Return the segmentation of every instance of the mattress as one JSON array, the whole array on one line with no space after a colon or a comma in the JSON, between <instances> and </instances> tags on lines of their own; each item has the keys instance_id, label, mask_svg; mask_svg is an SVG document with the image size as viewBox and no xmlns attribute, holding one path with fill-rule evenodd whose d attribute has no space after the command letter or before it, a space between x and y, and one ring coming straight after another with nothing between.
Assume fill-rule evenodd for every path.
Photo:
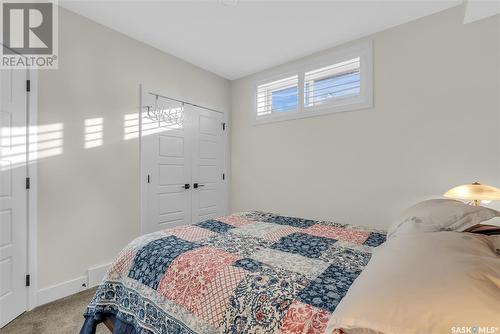
<instances>
[{"instance_id":1,"label":"mattress","mask_svg":"<svg viewBox=\"0 0 500 334\"><path fill-rule=\"evenodd\" d=\"M115 260L86 311L81 334L93 334L97 324L111 318L115 328L114 333L194 333L323 333L336 307L370 259L372 249L385 241L384 232L346 224L282 216L263 212L246 212L204 221L196 224L172 228L139 237L124 248Z\"/></svg>"}]
</instances>

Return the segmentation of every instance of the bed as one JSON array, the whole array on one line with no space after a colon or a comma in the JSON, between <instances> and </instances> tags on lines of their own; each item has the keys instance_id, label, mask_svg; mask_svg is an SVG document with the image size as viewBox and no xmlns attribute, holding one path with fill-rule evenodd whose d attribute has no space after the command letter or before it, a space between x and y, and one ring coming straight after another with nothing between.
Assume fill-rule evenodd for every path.
<instances>
[{"instance_id":1,"label":"bed","mask_svg":"<svg viewBox=\"0 0 500 334\"><path fill-rule=\"evenodd\" d=\"M385 232L352 225L282 216L263 212L247 212L204 221L197 224L177 227L139 237L125 247L114 262L87 309L81 334L94 334L98 323L103 323L115 333L193 334L200 333L323 333L337 306L369 261L374 248L385 242Z\"/></svg>"}]
</instances>

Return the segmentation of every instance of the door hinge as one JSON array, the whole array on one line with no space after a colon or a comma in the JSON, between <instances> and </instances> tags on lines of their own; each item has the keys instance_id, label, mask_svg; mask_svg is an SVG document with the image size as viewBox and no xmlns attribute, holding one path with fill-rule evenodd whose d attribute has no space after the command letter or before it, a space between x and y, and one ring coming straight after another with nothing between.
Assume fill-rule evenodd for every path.
<instances>
[{"instance_id":1,"label":"door hinge","mask_svg":"<svg viewBox=\"0 0 500 334\"><path fill-rule=\"evenodd\" d=\"M29 92L30 92L30 88L31 84L30 86L30 80L26 80L26 91Z\"/></svg>"},{"instance_id":2,"label":"door hinge","mask_svg":"<svg viewBox=\"0 0 500 334\"><path fill-rule=\"evenodd\" d=\"M26 287L29 287L31 282L31 278L29 274L27 275L26 275L25 279Z\"/></svg>"},{"instance_id":3,"label":"door hinge","mask_svg":"<svg viewBox=\"0 0 500 334\"><path fill-rule=\"evenodd\" d=\"M224 132L226 129L226 123L222 123L222 128Z\"/></svg>"},{"instance_id":4,"label":"door hinge","mask_svg":"<svg viewBox=\"0 0 500 334\"><path fill-rule=\"evenodd\" d=\"M24 182L26 182L25 186L28 191L30 188L30 177L26 177L26 181Z\"/></svg>"},{"instance_id":5,"label":"door hinge","mask_svg":"<svg viewBox=\"0 0 500 334\"><path fill-rule=\"evenodd\" d=\"M222 176L222 180L225 180L225 173L223 173Z\"/></svg>"},{"instance_id":6,"label":"door hinge","mask_svg":"<svg viewBox=\"0 0 500 334\"><path fill-rule=\"evenodd\" d=\"M149 185L150 181L150 176L148 173L147 178L147 182Z\"/></svg>"}]
</instances>

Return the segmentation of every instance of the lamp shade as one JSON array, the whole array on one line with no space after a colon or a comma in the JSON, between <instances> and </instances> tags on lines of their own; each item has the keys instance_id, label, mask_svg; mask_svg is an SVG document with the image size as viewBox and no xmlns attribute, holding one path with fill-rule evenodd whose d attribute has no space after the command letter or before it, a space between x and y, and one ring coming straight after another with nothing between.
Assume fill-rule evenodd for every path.
<instances>
[{"instance_id":1,"label":"lamp shade","mask_svg":"<svg viewBox=\"0 0 500 334\"><path fill-rule=\"evenodd\" d=\"M458 199L478 201L485 200L500 200L500 189L492 186L485 185L475 182L475 183L457 186L447 191L444 196L449 198Z\"/></svg>"}]
</instances>

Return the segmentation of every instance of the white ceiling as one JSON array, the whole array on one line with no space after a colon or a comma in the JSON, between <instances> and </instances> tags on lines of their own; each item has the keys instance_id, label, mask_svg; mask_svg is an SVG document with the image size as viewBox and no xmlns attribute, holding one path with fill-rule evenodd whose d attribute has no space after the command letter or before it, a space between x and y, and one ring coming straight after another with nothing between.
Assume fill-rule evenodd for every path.
<instances>
[{"instance_id":1,"label":"white ceiling","mask_svg":"<svg viewBox=\"0 0 500 334\"><path fill-rule=\"evenodd\" d=\"M77 1L59 0L61 6L198 66L228 79L236 79L369 34L379 31L461 4L462 0L441 0L427 1L415 0L381 1L377 0L355 1L250 1L222 0L186 1Z\"/></svg>"}]
</instances>

